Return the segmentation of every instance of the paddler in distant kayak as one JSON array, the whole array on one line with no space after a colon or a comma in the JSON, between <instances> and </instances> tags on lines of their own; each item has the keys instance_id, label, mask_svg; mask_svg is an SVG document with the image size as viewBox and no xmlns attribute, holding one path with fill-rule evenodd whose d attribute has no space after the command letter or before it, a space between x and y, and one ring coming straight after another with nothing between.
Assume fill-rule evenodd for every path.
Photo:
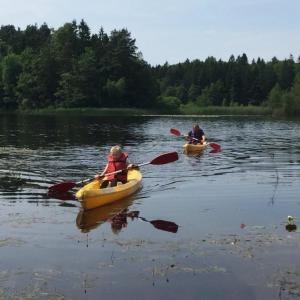
<instances>
[{"instance_id":1,"label":"paddler in distant kayak","mask_svg":"<svg viewBox=\"0 0 300 300\"><path fill-rule=\"evenodd\" d=\"M109 183L111 187L112 187L116 186L119 181L123 184L127 182L127 170L136 167L128 162L128 154L125 152L123 152L120 146L116 145L111 148L110 153L107 157L108 162L106 166L100 175L96 175L95 178L97 179L101 179L106 174L114 172L119 170L123 170L123 172L117 174L109 175L108 178L101 183L100 189L108 187Z\"/></svg>"},{"instance_id":2,"label":"paddler in distant kayak","mask_svg":"<svg viewBox=\"0 0 300 300\"><path fill-rule=\"evenodd\" d=\"M195 124L192 129L188 134L187 139L189 142L189 144L204 144L205 142L205 136L204 131L200 128L198 124Z\"/></svg>"}]
</instances>

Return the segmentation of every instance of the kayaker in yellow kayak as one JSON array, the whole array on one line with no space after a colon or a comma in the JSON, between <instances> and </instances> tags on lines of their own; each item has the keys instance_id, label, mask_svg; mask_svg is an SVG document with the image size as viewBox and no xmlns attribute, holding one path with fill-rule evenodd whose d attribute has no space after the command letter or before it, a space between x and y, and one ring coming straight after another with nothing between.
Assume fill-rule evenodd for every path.
<instances>
[{"instance_id":1,"label":"kayaker in yellow kayak","mask_svg":"<svg viewBox=\"0 0 300 300\"><path fill-rule=\"evenodd\" d=\"M100 188L100 189L108 187L109 183L111 187L112 187L116 186L119 181L123 184L127 182L127 170L136 167L132 164L128 163L128 154L125 152L123 152L120 146L116 145L111 148L110 153L107 157L108 162L106 166L100 175L96 175L95 178L98 179L102 178L106 174L114 172L120 170L125 170L122 172L117 174L109 175L107 179L102 181Z\"/></svg>"},{"instance_id":2,"label":"kayaker in yellow kayak","mask_svg":"<svg viewBox=\"0 0 300 300\"><path fill-rule=\"evenodd\" d=\"M204 132L199 126L198 124L195 124L192 129L188 134L187 139L189 142L189 144L203 144L205 141L205 137L206 139Z\"/></svg>"}]
</instances>

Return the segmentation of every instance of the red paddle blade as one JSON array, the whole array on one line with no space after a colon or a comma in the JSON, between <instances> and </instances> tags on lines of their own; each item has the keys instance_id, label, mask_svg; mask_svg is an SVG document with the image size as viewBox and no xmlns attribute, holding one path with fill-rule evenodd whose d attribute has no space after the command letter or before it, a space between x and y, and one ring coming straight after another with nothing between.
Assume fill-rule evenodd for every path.
<instances>
[{"instance_id":1,"label":"red paddle blade","mask_svg":"<svg viewBox=\"0 0 300 300\"><path fill-rule=\"evenodd\" d=\"M169 231L167 232L177 233L178 229L178 225L176 223L168 221L160 220L154 220L149 222L156 228L160 230Z\"/></svg>"},{"instance_id":2,"label":"red paddle blade","mask_svg":"<svg viewBox=\"0 0 300 300\"><path fill-rule=\"evenodd\" d=\"M75 182L63 182L61 183L60 183L53 185L48 188L48 192L52 194L57 193L64 193L70 190L77 185L76 184Z\"/></svg>"},{"instance_id":3,"label":"red paddle blade","mask_svg":"<svg viewBox=\"0 0 300 300\"><path fill-rule=\"evenodd\" d=\"M209 144L213 149L213 150L217 152L221 151L221 146L219 144L215 143L209 143Z\"/></svg>"},{"instance_id":4,"label":"red paddle blade","mask_svg":"<svg viewBox=\"0 0 300 300\"><path fill-rule=\"evenodd\" d=\"M171 134L178 136L182 135L181 134L179 130L175 128L171 128L170 131Z\"/></svg>"},{"instance_id":5,"label":"red paddle blade","mask_svg":"<svg viewBox=\"0 0 300 300\"><path fill-rule=\"evenodd\" d=\"M170 152L161 155L153 159L150 163L150 164L155 165L160 165L169 163L178 160L178 153L176 152Z\"/></svg>"}]
</instances>

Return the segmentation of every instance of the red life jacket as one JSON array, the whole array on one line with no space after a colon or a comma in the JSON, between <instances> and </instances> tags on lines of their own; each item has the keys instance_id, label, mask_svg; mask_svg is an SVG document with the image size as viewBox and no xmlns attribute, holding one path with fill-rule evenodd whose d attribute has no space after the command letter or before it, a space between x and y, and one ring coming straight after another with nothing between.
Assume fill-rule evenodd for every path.
<instances>
[{"instance_id":1,"label":"red life jacket","mask_svg":"<svg viewBox=\"0 0 300 300\"><path fill-rule=\"evenodd\" d=\"M126 169L128 164L127 163L128 154L124 152L123 152L118 160L119 161L115 161L114 162L113 157L111 154L107 156L108 164L108 169L107 169L106 173L110 173L116 171ZM123 183L126 183L127 181L127 174L128 173L122 174L118 173L120 174L116 174L108 176L108 180L111 180L115 178Z\"/></svg>"}]
</instances>

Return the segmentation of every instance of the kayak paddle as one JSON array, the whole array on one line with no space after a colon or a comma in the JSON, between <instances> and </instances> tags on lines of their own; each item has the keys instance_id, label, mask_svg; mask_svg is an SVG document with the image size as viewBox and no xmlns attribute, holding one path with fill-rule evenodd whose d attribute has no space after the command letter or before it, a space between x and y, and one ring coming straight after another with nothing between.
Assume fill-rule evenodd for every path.
<instances>
[{"instance_id":1,"label":"kayak paddle","mask_svg":"<svg viewBox=\"0 0 300 300\"><path fill-rule=\"evenodd\" d=\"M128 213L127 212L127 217L129 217L133 220L135 219L133 218L138 218L146 222L150 223L157 229L169 232L176 233L177 233L178 229L179 226L175 223L170 221L160 220L152 220L150 221L143 217L140 217L139 215L139 211L132 211Z\"/></svg>"},{"instance_id":2,"label":"kayak paddle","mask_svg":"<svg viewBox=\"0 0 300 300\"><path fill-rule=\"evenodd\" d=\"M155 220L149 221L146 219L142 217L138 217L142 220L150 223L157 229L174 233L177 233L178 229L178 225L175 223L170 221L160 220Z\"/></svg>"},{"instance_id":3,"label":"kayak paddle","mask_svg":"<svg viewBox=\"0 0 300 300\"><path fill-rule=\"evenodd\" d=\"M219 152L221 150L221 146L218 144L217 143L209 142L210 143L206 143L210 146L211 146L214 151ZM179 130L175 128L171 128L170 131L171 134L178 136L186 137L188 136L183 135ZM193 138L195 140L199 141L199 139Z\"/></svg>"},{"instance_id":4,"label":"kayak paddle","mask_svg":"<svg viewBox=\"0 0 300 300\"><path fill-rule=\"evenodd\" d=\"M91 181L96 178L92 177L94 178L91 178L76 182L71 181L67 181L59 183L53 185L48 188L48 193L51 194L64 193L81 184L83 184ZM178 153L176 152L168 152L170 153L165 153L158 156L152 160L148 162L147 162L137 165L137 167L139 167L150 164L155 165L160 165L170 163L175 161L178 160ZM122 169L124 170L120 170L113 172L105 174L103 177L120 173L127 170L128 169Z\"/></svg>"}]
</instances>

